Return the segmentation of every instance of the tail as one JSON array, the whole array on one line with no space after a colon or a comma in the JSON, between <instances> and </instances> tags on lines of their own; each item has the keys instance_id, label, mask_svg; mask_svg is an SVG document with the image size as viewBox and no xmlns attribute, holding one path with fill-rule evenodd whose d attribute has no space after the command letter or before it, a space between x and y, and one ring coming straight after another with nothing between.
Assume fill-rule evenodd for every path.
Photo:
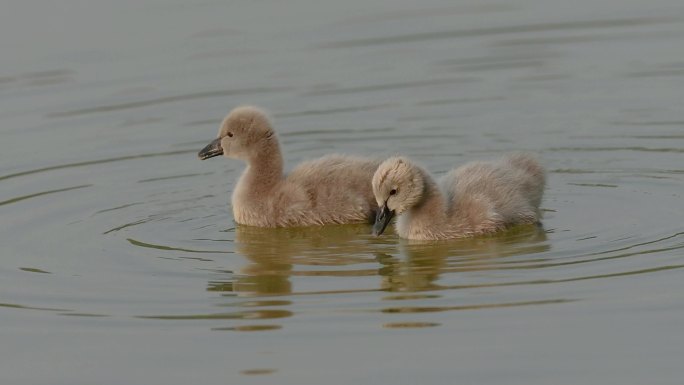
<instances>
[{"instance_id":1,"label":"tail","mask_svg":"<svg viewBox=\"0 0 684 385\"><path fill-rule=\"evenodd\" d=\"M530 198L530 202L536 209L540 205L546 181L546 172L537 159L532 155L528 153L515 153L505 157L503 160L512 166L523 171L528 178L523 182L523 188L525 191L525 195Z\"/></svg>"},{"instance_id":2,"label":"tail","mask_svg":"<svg viewBox=\"0 0 684 385\"><path fill-rule=\"evenodd\" d=\"M524 171L528 174L536 179L543 178L545 179L545 170L538 161L534 155L527 153L513 153L503 158L509 163L515 167L520 169Z\"/></svg>"}]
</instances>

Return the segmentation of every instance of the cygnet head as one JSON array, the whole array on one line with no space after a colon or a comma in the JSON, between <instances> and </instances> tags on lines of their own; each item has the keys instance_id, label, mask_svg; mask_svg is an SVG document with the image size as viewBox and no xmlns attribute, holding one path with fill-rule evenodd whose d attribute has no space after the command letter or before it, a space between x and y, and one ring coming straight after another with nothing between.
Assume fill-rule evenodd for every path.
<instances>
[{"instance_id":1,"label":"cygnet head","mask_svg":"<svg viewBox=\"0 0 684 385\"><path fill-rule=\"evenodd\" d=\"M220 127L217 139L210 143L198 153L199 158L203 160L220 155L230 158L247 160L258 154L260 147L259 145L262 141L271 139L274 134L271 124L265 113L256 107L249 106L237 107L229 113L223 121Z\"/></svg>"},{"instance_id":2,"label":"cygnet head","mask_svg":"<svg viewBox=\"0 0 684 385\"><path fill-rule=\"evenodd\" d=\"M375 236L382 234L394 215L399 215L406 211L418 203L422 199L425 183L421 170L407 159L402 157L393 157L386 160L379 166L374 175L372 181L372 187L379 209L373 229L373 233Z\"/></svg>"}]
</instances>

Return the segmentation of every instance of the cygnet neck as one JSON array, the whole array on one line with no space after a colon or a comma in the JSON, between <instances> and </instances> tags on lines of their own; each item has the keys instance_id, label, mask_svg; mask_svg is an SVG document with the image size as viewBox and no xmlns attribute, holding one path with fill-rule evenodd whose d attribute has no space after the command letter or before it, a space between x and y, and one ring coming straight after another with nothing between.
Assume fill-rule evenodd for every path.
<instances>
[{"instance_id":1,"label":"cygnet neck","mask_svg":"<svg viewBox=\"0 0 684 385\"><path fill-rule=\"evenodd\" d=\"M446 206L445 199L437 184L429 174L424 169L419 169L424 182L424 187L422 199L414 206L408 212L411 223L411 227L415 227L428 230L434 227L436 224L443 223L446 215Z\"/></svg>"},{"instance_id":2,"label":"cygnet neck","mask_svg":"<svg viewBox=\"0 0 684 385\"><path fill-rule=\"evenodd\" d=\"M283 174L283 159L277 139L273 137L263 140L259 145L259 149L251 154L247 160L247 168L243 175L243 179L248 185L258 189L263 192L262 189L272 187L282 180Z\"/></svg>"}]
</instances>

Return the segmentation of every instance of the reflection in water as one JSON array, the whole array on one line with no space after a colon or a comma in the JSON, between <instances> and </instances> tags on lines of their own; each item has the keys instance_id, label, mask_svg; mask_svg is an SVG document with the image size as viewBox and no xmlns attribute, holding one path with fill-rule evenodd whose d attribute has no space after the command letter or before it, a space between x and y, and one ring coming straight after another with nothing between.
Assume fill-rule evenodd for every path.
<instances>
[{"instance_id":1,"label":"reflection in water","mask_svg":"<svg viewBox=\"0 0 684 385\"><path fill-rule=\"evenodd\" d=\"M441 274L458 272L488 270L495 264L505 263L504 260L510 257L540 253L549 250L550 246L546 242L546 234L543 228L535 226L520 226L492 237L483 237L436 242L416 241L402 241L402 257L398 258L384 255L378 257L379 262L383 265L379 272L382 278L382 289L392 292L410 292L445 289L436 283ZM387 299L403 299L395 296Z\"/></svg>"},{"instance_id":2,"label":"reflection in water","mask_svg":"<svg viewBox=\"0 0 684 385\"><path fill-rule=\"evenodd\" d=\"M245 256L250 262L227 281L211 281L207 290L234 293L250 296L271 296L275 295L339 293L377 290L406 293L445 289L437 283L441 274L506 268L516 263L511 257L526 256L524 262L530 263L529 255L548 251L550 246L546 241L546 234L543 228L535 226L520 226L494 237L485 237L437 242L401 241L399 250L391 238L375 238L370 236L367 225L344 225L336 226L278 229L271 229L242 226L236 228L235 246L237 253ZM379 287L356 288L348 290L326 291L305 291L294 289L292 279L296 277L313 277L317 276L340 277L380 277ZM385 298L389 300L396 300L432 297L437 295L403 294ZM272 301L249 301L240 306L278 306ZM362 268L352 267L371 264Z\"/></svg>"},{"instance_id":3,"label":"reflection in water","mask_svg":"<svg viewBox=\"0 0 684 385\"><path fill-rule=\"evenodd\" d=\"M353 225L271 229L239 225L235 230L235 248L237 253L247 257L248 263L235 274L230 273L230 280L209 282L208 291L223 292L232 302L218 306L236 306L250 308L270 307L268 312L276 312L284 317L292 316L292 311L272 308L279 306L292 306L292 300L249 300L236 303L232 297L237 293L241 296L270 296L294 294L292 278L303 276L352 276L375 275L375 271L371 269L361 270L347 270L339 267L357 264L373 262L370 249L373 245L366 240L370 239L368 225ZM246 331L267 331L280 329L282 325L256 325L252 324L217 328L211 330ZM300 293L295 294L317 294L322 292Z\"/></svg>"},{"instance_id":4,"label":"reflection in water","mask_svg":"<svg viewBox=\"0 0 684 385\"><path fill-rule=\"evenodd\" d=\"M373 250L377 249L373 244L368 225L343 225L333 226L270 229L247 226L236 227L235 245L237 253L245 256L249 262L231 282L211 282L208 290L234 292L246 295L263 296L293 294L291 278L297 276L369 276L376 275L376 269L363 269L353 270L337 268L352 265L374 263Z\"/></svg>"},{"instance_id":5,"label":"reflection in water","mask_svg":"<svg viewBox=\"0 0 684 385\"><path fill-rule=\"evenodd\" d=\"M277 369L265 368L260 368L258 369L250 369L241 371L241 374L246 375L264 375L276 373Z\"/></svg>"},{"instance_id":6,"label":"reflection in water","mask_svg":"<svg viewBox=\"0 0 684 385\"><path fill-rule=\"evenodd\" d=\"M574 298L519 298L507 301L480 299L452 302L446 301L446 293L455 290L548 284L610 278L680 269L682 265L670 265L571 277L546 274L529 279L511 279L510 271L552 269L556 267L585 264L681 249L681 232L657 237L646 237L641 243L630 237L605 250L573 248L551 250L546 231L539 226L518 226L495 236L434 242L400 240L392 236L376 238L371 236L367 225L341 225L320 227L273 229L239 226L229 232L235 231L235 240L202 238L210 242L213 250L191 249L127 239L133 245L167 252L179 258L201 259L196 253L234 254L247 258L236 270L213 270L221 274L227 274L225 279L210 280L207 291L223 293L225 302L214 305L220 307L241 307L240 311L191 314L142 315L142 318L166 320L233 320L237 321L286 318L296 314L294 296L332 294L349 295L355 293L388 292L382 299L384 305L370 310L391 316L553 304L569 302ZM246 325L230 325L215 327L211 330L250 331L278 330L283 325L273 324L262 325L250 323ZM433 326L435 320L403 320L386 323L388 328L413 327L425 322ZM287 299L248 299L248 297L291 296ZM596 239L593 235L572 239L576 242ZM232 250L226 250L219 246L227 240Z\"/></svg>"},{"instance_id":7,"label":"reflection in water","mask_svg":"<svg viewBox=\"0 0 684 385\"><path fill-rule=\"evenodd\" d=\"M423 328L440 326L440 323L424 322L395 322L383 324L383 328L392 329L415 328Z\"/></svg>"},{"instance_id":8,"label":"reflection in water","mask_svg":"<svg viewBox=\"0 0 684 385\"><path fill-rule=\"evenodd\" d=\"M226 327L221 327L213 328L210 330L219 331L236 331L247 332L262 331L279 330L283 327L279 325L240 325L242 326Z\"/></svg>"},{"instance_id":9,"label":"reflection in water","mask_svg":"<svg viewBox=\"0 0 684 385\"><path fill-rule=\"evenodd\" d=\"M277 310L264 309L260 310L228 313L191 314L185 315L150 315L138 316L137 318L147 319L170 320L241 320L246 319L250 320L255 319L271 319L284 318L292 316L291 312L284 310Z\"/></svg>"},{"instance_id":10,"label":"reflection in water","mask_svg":"<svg viewBox=\"0 0 684 385\"><path fill-rule=\"evenodd\" d=\"M235 245L236 253L247 257L248 263L226 281L213 281L209 283L208 291L223 292L234 301L234 295L249 296L302 295L382 291L397 293L382 299L392 301L427 300L441 298L436 294L416 294L416 292L451 290L451 286L442 286L438 282L444 274L503 269L522 261L530 263L530 255L545 252L550 249L544 229L537 226L519 226L497 236L435 242L400 241L397 249L397 239L391 237L377 238L370 236L368 225L342 225L336 226L273 229L242 226L236 228ZM565 299L545 299L497 303L450 304L446 306L394 306L372 310L387 314L424 313L552 304L570 301ZM363 287L356 286L348 290L305 290L294 287L300 277L379 277L378 283ZM293 302L286 300L249 300L243 302L232 302L221 306L260 307L293 306ZM439 323L421 321L385 322L384 328L414 328L439 326ZM277 329L280 325L244 325L216 328L212 330L256 331ZM203 316L214 318L238 318L235 313L223 313ZM545 258L536 257L533 262L537 263ZM287 310L271 310L283 312Z\"/></svg>"}]
</instances>

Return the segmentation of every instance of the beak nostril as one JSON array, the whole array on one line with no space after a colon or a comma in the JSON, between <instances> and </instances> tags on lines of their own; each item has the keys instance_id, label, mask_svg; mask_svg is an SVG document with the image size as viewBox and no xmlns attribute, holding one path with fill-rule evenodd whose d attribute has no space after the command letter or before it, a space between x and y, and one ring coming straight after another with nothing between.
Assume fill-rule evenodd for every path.
<instances>
[{"instance_id":1,"label":"beak nostril","mask_svg":"<svg viewBox=\"0 0 684 385\"><path fill-rule=\"evenodd\" d=\"M208 159L216 156L223 155L223 149L220 143L220 138L217 138L210 143L205 147L198 153L198 157L202 160Z\"/></svg>"}]
</instances>

